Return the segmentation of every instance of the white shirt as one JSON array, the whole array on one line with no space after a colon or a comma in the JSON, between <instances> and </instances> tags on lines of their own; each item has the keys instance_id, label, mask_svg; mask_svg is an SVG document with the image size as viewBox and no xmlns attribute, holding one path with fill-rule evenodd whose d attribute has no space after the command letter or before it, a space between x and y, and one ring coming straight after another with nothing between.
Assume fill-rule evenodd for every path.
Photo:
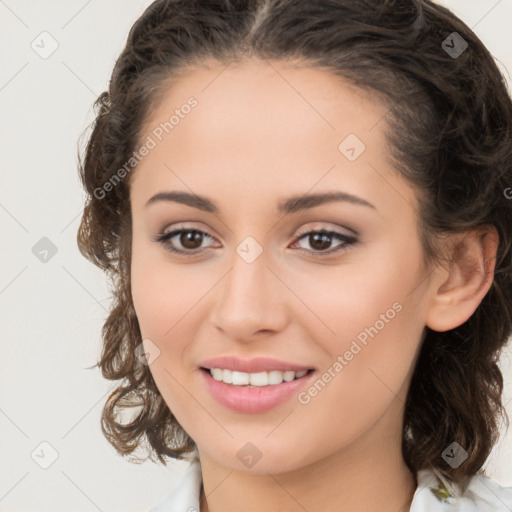
<instances>
[{"instance_id":1,"label":"white shirt","mask_svg":"<svg viewBox=\"0 0 512 512\"><path fill-rule=\"evenodd\" d=\"M512 487L504 487L488 477L481 475L474 475L462 495L457 487L450 486L448 482L435 472L428 469L422 469L417 474L418 485L413 498L409 512L512 512ZM178 482L167 497L147 512L200 512L199 503L202 479L200 463L194 461L188 466Z\"/></svg>"}]
</instances>

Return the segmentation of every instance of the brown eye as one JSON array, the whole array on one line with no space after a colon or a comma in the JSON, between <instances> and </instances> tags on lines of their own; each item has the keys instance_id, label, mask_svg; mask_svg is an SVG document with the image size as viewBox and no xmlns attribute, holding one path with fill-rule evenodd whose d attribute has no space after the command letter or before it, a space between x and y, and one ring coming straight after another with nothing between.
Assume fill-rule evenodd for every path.
<instances>
[{"instance_id":1,"label":"brown eye","mask_svg":"<svg viewBox=\"0 0 512 512\"><path fill-rule=\"evenodd\" d=\"M179 236L179 241L182 245L184 247L188 249L195 249L199 248L203 239L203 234L198 231L182 231ZM199 246L196 245L199 244Z\"/></svg>"},{"instance_id":2,"label":"brown eye","mask_svg":"<svg viewBox=\"0 0 512 512\"><path fill-rule=\"evenodd\" d=\"M214 239L202 230L180 228L169 232L158 235L152 240L161 243L168 251L183 254L188 254L192 255L201 252L208 247L201 247L202 243L207 239Z\"/></svg>"},{"instance_id":3,"label":"brown eye","mask_svg":"<svg viewBox=\"0 0 512 512\"><path fill-rule=\"evenodd\" d=\"M327 255L337 252L341 252L358 241L355 237L346 235L335 231L321 230L314 231L310 231L302 235L298 238L298 242L302 240L306 240L312 249L303 249L304 251L318 256ZM341 242L333 249L331 249L333 239L337 239Z\"/></svg>"},{"instance_id":4,"label":"brown eye","mask_svg":"<svg viewBox=\"0 0 512 512\"><path fill-rule=\"evenodd\" d=\"M153 240L162 244L166 250L174 253L192 256L201 253L209 248L201 246L207 239L214 240L210 235L201 230L193 229L179 228L152 238ZM301 248L301 251L318 256L326 256L335 253L341 252L358 242L355 237L346 235L335 231L319 230L306 232L298 238L297 242L306 239L312 249L307 249ZM341 241L333 248L331 248L334 239Z\"/></svg>"},{"instance_id":5,"label":"brown eye","mask_svg":"<svg viewBox=\"0 0 512 512\"><path fill-rule=\"evenodd\" d=\"M330 248L332 241L332 237L323 233L313 233L308 235L308 240L311 246L316 250L322 250Z\"/></svg>"}]
</instances>

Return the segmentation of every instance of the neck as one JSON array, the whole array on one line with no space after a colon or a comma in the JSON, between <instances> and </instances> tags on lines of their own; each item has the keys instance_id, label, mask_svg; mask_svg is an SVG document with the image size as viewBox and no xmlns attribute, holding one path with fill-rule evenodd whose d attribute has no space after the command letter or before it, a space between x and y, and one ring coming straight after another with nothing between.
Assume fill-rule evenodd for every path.
<instances>
[{"instance_id":1,"label":"neck","mask_svg":"<svg viewBox=\"0 0 512 512\"><path fill-rule=\"evenodd\" d=\"M203 482L206 496L202 492L200 512L239 512L241 502L245 512L276 512L285 510L289 512L335 512L408 512L417 486L416 478L406 465L401 454L401 435L387 442L376 442L379 436L372 436L371 432L355 444L307 466L285 473L255 475L237 471L219 465L206 455L200 453Z\"/></svg>"}]
</instances>

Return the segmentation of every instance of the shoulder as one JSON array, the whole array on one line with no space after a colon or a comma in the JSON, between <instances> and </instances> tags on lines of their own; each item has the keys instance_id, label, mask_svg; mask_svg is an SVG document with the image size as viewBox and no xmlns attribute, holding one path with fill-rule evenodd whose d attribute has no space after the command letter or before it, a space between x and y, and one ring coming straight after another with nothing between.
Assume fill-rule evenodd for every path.
<instances>
[{"instance_id":1,"label":"shoulder","mask_svg":"<svg viewBox=\"0 0 512 512\"><path fill-rule=\"evenodd\" d=\"M168 512L172 510L172 512L199 512L199 502L202 480L200 463L196 461L191 462L169 494L161 501L146 512Z\"/></svg>"},{"instance_id":2,"label":"shoulder","mask_svg":"<svg viewBox=\"0 0 512 512\"><path fill-rule=\"evenodd\" d=\"M436 472L424 468L417 473L418 486L411 503L410 512L512 512L512 487L505 487L483 474L474 475L464 490L451 485Z\"/></svg>"}]
</instances>

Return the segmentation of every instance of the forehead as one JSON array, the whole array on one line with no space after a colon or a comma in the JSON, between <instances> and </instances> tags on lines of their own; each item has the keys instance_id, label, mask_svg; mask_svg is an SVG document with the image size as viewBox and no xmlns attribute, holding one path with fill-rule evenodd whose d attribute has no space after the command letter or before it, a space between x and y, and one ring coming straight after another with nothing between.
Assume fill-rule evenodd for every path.
<instances>
[{"instance_id":1,"label":"forehead","mask_svg":"<svg viewBox=\"0 0 512 512\"><path fill-rule=\"evenodd\" d=\"M274 189L304 193L321 180L322 189L343 185L353 193L360 193L369 187L382 190L384 174L393 171L385 138L383 117L389 108L374 96L358 88L330 72L294 62L248 60L229 64L210 61L189 70L169 81L159 102L148 117L140 138L141 142L149 137L155 140L155 146L136 168L131 185L147 195L169 185L177 185L179 189L226 190L237 191L237 197L257 200L256 188L263 194L275 197ZM354 161L347 157L347 144L361 154ZM197 104L192 108L186 107L191 97ZM170 127L169 119L174 116Z\"/></svg>"},{"instance_id":2,"label":"forehead","mask_svg":"<svg viewBox=\"0 0 512 512\"><path fill-rule=\"evenodd\" d=\"M223 63L211 60L179 72L178 76L168 81L156 109L147 116L145 129L149 130L157 126L191 97L197 100L198 106L193 113L195 138L206 135L209 140L227 139L223 135L237 133L245 140L240 131L240 127L254 131L264 128L265 133L284 136L290 133L298 139L311 137L314 131L338 132L338 136L348 129L361 134L382 117L387 108L377 97L327 70L309 66L301 61L277 61L253 59L247 59L240 62ZM173 136L182 131L177 125L173 131ZM287 128L286 133L282 133L283 126Z\"/></svg>"}]
</instances>

